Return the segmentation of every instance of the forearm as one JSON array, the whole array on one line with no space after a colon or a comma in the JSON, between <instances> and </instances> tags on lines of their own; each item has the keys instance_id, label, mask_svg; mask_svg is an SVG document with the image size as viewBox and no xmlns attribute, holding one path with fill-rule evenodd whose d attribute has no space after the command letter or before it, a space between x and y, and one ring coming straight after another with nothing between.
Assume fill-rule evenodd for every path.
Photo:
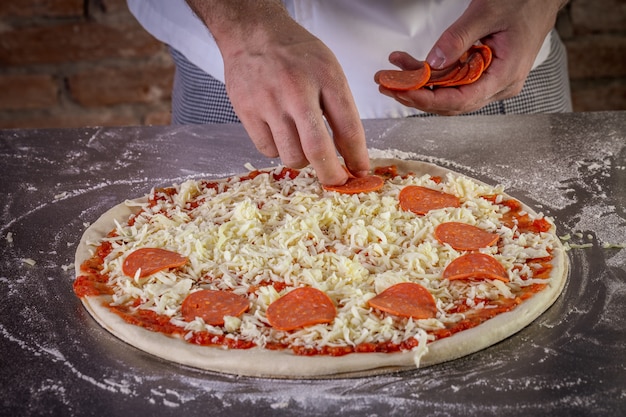
<instances>
[{"instance_id":1,"label":"forearm","mask_svg":"<svg viewBox=\"0 0 626 417\"><path fill-rule=\"evenodd\" d=\"M194 12L206 25L215 39L223 54L225 50L232 50L243 43L256 42L261 42L271 39L276 39L281 31L285 29L285 25L291 25L295 23L291 18L280 0L185 0Z\"/></svg>"}]
</instances>

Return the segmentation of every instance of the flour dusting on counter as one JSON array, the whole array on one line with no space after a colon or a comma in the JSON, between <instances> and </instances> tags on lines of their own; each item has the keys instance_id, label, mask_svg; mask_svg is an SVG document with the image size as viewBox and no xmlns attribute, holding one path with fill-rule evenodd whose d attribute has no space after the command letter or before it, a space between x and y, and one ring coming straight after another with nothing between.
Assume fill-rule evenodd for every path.
<instances>
[{"instance_id":1,"label":"flour dusting on counter","mask_svg":"<svg viewBox=\"0 0 626 417\"><path fill-rule=\"evenodd\" d=\"M624 243L626 220L626 121L623 113L563 114L472 118L456 117L419 121L365 120L366 133L373 144L372 156L420 160L442 165L527 197L531 206L539 205L556 221L560 235L570 234L572 243L593 244L590 248L569 250L570 274L564 293L545 314L515 336L470 357L419 370L367 378L298 381L235 377L200 371L158 360L115 339L88 316L72 293L73 272L60 267L72 263L75 247L85 226L115 204L147 193L152 186L163 186L190 178L218 178L241 173L245 162L261 168L276 161L261 158L240 126L179 126L152 128L108 128L38 131L0 131L0 154L6 179L0 186L5 203L0 216L0 296L3 300L0 318L0 353L11 360L2 362L2 376L7 382L0 397L5 411L14 415L92 415L102 411L110 415L146 414L170 416L209 414L326 416L331 415L392 417L416 414L447 416L542 416L551 414L601 416L622 415L626 396L624 330L626 250L603 245ZM37 262L31 266L19 261L28 257ZM531 170L523 161L534 161L536 168ZM68 157L75 166L64 170Z\"/></svg>"}]
</instances>

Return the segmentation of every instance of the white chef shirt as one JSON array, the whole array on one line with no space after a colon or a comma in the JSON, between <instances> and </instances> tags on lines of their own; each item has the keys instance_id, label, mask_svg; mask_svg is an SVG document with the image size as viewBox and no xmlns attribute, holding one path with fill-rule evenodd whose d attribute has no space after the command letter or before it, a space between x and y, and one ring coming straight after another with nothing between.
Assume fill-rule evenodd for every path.
<instances>
[{"instance_id":1,"label":"white chef shirt","mask_svg":"<svg viewBox=\"0 0 626 417\"><path fill-rule=\"evenodd\" d=\"M361 118L391 118L404 117L420 113L417 109L407 107L379 93L372 77L377 70L394 67L388 62L388 54L395 50L405 51L418 59L425 59L427 54L444 30L450 26L464 11L471 0L284 0L285 7L296 21L326 44L333 52L344 69ZM183 0L127 0L130 10L145 29L158 39L179 51L191 62L218 80L224 82L224 71L222 57L208 29ZM542 63L550 52L550 35L547 36L532 68Z\"/></svg>"}]
</instances>

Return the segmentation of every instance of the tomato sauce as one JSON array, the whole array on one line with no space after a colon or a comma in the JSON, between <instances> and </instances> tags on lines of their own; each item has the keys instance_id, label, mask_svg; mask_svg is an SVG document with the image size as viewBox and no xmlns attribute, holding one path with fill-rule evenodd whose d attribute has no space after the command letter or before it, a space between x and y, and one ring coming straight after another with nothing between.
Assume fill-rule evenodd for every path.
<instances>
[{"instance_id":1,"label":"tomato sauce","mask_svg":"<svg viewBox=\"0 0 626 417\"><path fill-rule=\"evenodd\" d=\"M392 166L379 167L375 167L373 171L375 175L377 175L386 179L390 179L395 177L398 176L398 172L397 167L392 165Z\"/></svg>"}]
</instances>

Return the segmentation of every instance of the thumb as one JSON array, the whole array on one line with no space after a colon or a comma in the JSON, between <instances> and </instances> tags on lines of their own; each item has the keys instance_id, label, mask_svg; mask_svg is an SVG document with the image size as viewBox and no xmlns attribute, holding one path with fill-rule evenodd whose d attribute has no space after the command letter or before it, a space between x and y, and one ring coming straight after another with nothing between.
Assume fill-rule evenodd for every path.
<instances>
[{"instance_id":1,"label":"thumb","mask_svg":"<svg viewBox=\"0 0 626 417\"><path fill-rule=\"evenodd\" d=\"M476 41L487 35L484 32L486 28L481 27L481 19L476 17L470 5L466 11L449 27L445 30L436 42L428 54L426 60L432 68L437 69L444 68L451 65L459 59L463 53L467 51Z\"/></svg>"}]
</instances>

